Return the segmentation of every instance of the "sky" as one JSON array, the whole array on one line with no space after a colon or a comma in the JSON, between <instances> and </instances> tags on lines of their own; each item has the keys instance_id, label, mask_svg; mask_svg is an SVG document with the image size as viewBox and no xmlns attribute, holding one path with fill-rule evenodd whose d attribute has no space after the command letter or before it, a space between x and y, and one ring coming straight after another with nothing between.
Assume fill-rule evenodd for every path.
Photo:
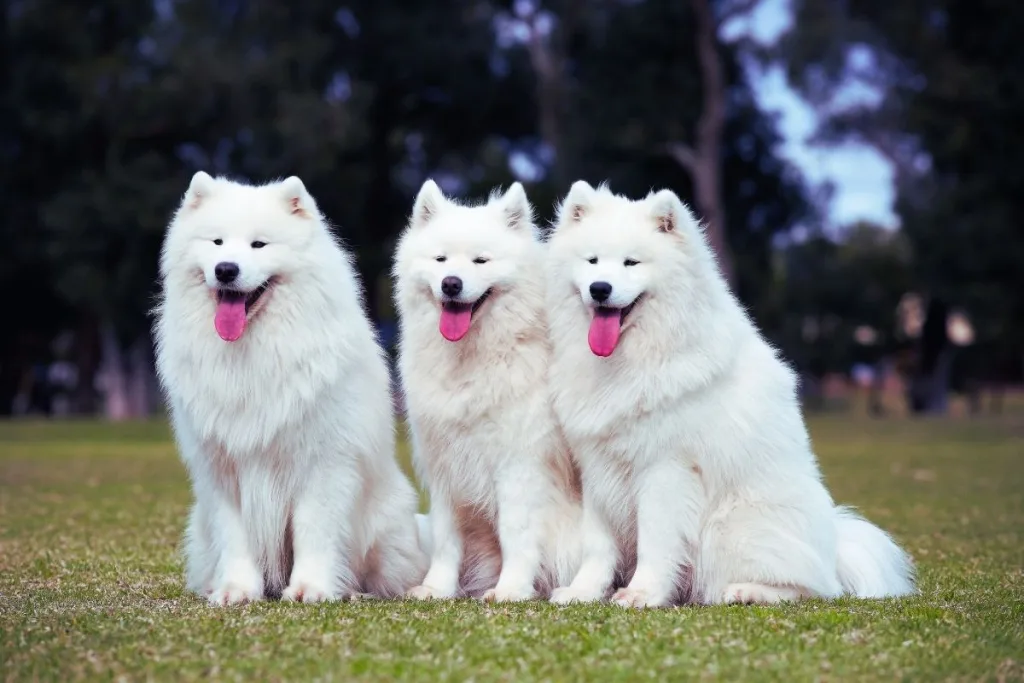
<instances>
[{"instance_id":1,"label":"sky","mask_svg":"<svg viewBox=\"0 0 1024 683\"><path fill-rule=\"evenodd\" d=\"M892 228L899 224L893 210L894 194L894 174L890 163L877 151L865 145L851 144L835 147L812 146L807 142L816 129L816 111L789 86L781 67L772 67L759 73L750 72L751 83L764 110L777 113L779 131L785 141L780 152L800 169L811 184L830 181L835 185L828 215L830 227L838 228L863 219ZM772 43L791 23L789 0L763 0L745 17L736 19L723 29L724 35L748 34L764 43ZM852 84L842 95L845 100L876 100L881 96Z\"/></svg>"}]
</instances>

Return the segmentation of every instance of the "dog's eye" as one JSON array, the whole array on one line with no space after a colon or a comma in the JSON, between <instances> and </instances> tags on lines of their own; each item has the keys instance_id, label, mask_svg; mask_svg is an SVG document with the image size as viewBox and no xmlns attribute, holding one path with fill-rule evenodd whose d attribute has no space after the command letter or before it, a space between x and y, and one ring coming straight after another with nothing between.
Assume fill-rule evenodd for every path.
<instances>
[{"instance_id":1,"label":"dog's eye","mask_svg":"<svg viewBox=\"0 0 1024 683\"><path fill-rule=\"evenodd\" d=\"M490 260L484 257L478 257L473 260L474 265L475 264L481 265L486 263Z\"/></svg>"},{"instance_id":2,"label":"dog's eye","mask_svg":"<svg viewBox=\"0 0 1024 683\"><path fill-rule=\"evenodd\" d=\"M265 244L267 243L260 241L255 241L251 243L251 248L256 249L260 249L267 245Z\"/></svg>"},{"instance_id":3,"label":"dog's eye","mask_svg":"<svg viewBox=\"0 0 1024 683\"><path fill-rule=\"evenodd\" d=\"M627 267L638 265L639 261L632 259L625 259L623 265Z\"/></svg>"},{"instance_id":4,"label":"dog's eye","mask_svg":"<svg viewBox=\"0 0 1024 683\"><path fill-rule=\"evenodd\" d=\"M442 263L446 261L447 260L446 256L438 256L434 259L438 262Z\"/></svg>"},{"instance_id":5,"label":"dog's eye","mask_svg":"<svg viewBox=\"0 0 1024 683\"><path fill-rule=\"evenodd\" d=\"M598 264L598 258L596 257L592 257L587 259L588 263L594 265Z\"/></svg>"},{"instance_id":6,"label":"dog's eye","mask_svg":"<svg viewBox=\"0 0 1024 683\"><path fill-rule=\"evenodd\" d=\"M214 238L213 243L218 246L219 246L223 244L223 240L219 238L215 239Z\"/></svg>"}]
</instances>

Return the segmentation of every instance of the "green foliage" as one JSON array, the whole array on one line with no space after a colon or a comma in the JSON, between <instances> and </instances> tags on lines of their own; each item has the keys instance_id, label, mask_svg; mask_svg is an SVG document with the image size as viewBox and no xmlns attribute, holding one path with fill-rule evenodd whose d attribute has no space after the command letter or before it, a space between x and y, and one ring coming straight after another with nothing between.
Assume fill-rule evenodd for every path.
<instances>
[{"instance_id":1,"label":"green foliage","mask_svg":"<svg viewBox=\"0 0 1024 683\"><path fill-rule=\"evenodd\" d=\"M913 284L911 254L905 237L900 233L865 222L847 228L840 241L819 235L785 249L776 286L776 312L780 319L775 340L799 366L811 368L816 372L848 372L851 364L858 361L872 362L893 348L897 305L901 297ZM860 326L870 326L879 335L875 343L866 348L854 342L854 330Z\"/></svg>"},{"instance_id":2,"label":"green foliage","mask_svg":"<svg viewBox=\"0 0 1024 683\"><path fill-rule=\"evenodd\" d=\"M1024 135L1018 121L1024 102L1020 73L1024 65L1024 46L1019 37L1024 23L1024 4L993 1L915 0L906 2L801 0L795 3L797 21L783 49L795 80L816 102L828 102L849 76L884 87L884 99L878 108L837 109L824 132L829 139L852 136L875 143L897 163L900 174L899 215L913 253L916 285L968 310L975 322L980 341L1001 343L1019 351L1024 340L1024 234L1019 225L1019 198L1024 192L1024 178L1019 161L1024 155ZM849 58L854 47L862 56L870 51L871 60Z\"/></svg>"},{"instance_id":3,"label":"green foliage","mask_svg":"<svg viewBox=\"0 0 1024 683\"><path fill-rule=\"evenodd\" d=\"M155 288L157 253L164 228L193 171L200 169L261 181L299 174L357 255L375 309L378 275L388 269L394 237L403 226L414 191L428 174L460 178L465 193L477 196L512 179L507 158L513 149L535 149L541 136L537 76L525 45L497 43L495 21L512 17L512 3L442 1L425 5L354 1L341 6L320 0L290 5L258 0L134 4L119 0L77 5L44 0L13 2L4 16L11 88L4 95L5 212L0 227L12 255L0 267L0 284L8 288L28 278L39 286L12 321L17 329L112 324L126 344L144 333ZM700 91L688 35L692 28L687 11L660 0L636 4L603 3L584 13L573 3L550 3L555 30L570 13L581 20L566 26L564 93L570 133L557 161L575 173L598 179L612 178L624 192L640 193L665 184L688 194L688 177L658 149L670 138L683 137L699 109ZM733 212L729 230L746 274L742 290L752 298L761 290L771 233L788 228L802 210L800 186L773 155L774 132L732 66L737 94L726 153ZM564 189L550 172L528 188L544 219ZM43 301L50 316L37 313Z\"/></svg>"}]
</instances>

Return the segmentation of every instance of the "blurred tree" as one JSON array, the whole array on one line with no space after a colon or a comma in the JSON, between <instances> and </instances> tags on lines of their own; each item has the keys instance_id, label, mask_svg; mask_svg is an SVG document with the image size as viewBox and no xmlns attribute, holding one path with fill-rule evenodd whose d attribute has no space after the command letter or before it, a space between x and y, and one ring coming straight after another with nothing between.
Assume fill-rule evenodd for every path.
<instances>
[{"instance_id":1,"label":"blurred tree","mask_svg":"<svg viewBox=\"0 0 1024 683\"><path fill-rule=\"evenodd\" d=\"M140 5L114 0L77 5L44 0L5 3L0 66L10 85L0 96L0 158L4 163L0 230L9 247L0 268L0 285L28 290L12 304L7 319L19 333L0 340L0 401L6 410L31 365L48 360L47 344L62 328L76 330L75 359L80 369L78 408L89 412L97 406L96 379L102 379L108 413L118 418L145 411L151 377L147 315L155 294L157 255L165 226L192 174L198 169L259 181L299 174L357 256L372 313L387 321L386 280L395 235L403 228L413 194L429 175L455 195L478 196L517 177L524 180L543 220L574 177L609 178L620 191L638 196L656 185L676 188L689 201L698 195L693 174L670 156L668 143L684 141L698 147L703 93L696 39L694 8L659 0L625 2L441 0L430 5L353 0L341 5L318 0L289 5L262 0L174 0ZM736 289L759 317L769 317L772 240L807 214L800 181L777 155L773 121L758 110L731 48L714 46L725 89L715 156L722 179L718 194L731 209L721 222L737 265Z\"/></svg>"},{"instance_id":2,"label":"blurred tree","mask_svg":"<svg viewBox=\"0 0 1024 683\"><path fill-rule=\"evenodd\" d=\"M63 304L76 312L73 320L53 314L46 326L71 325L78 330L79 403L82 410L91 410L95 401L94 380L99 369L100 334L129 340L146 347L144 312L149 304L155 255L166 216L173 137L158 135L171 112L159 111L148 96L152 80L146 39L154 14L153 5L113 0L99 4L79 5L43 0L28 0L9 5L7 13L11 72L12 126L18 135L12 166L18 170L12 184L22 204L7 224L28 237L15 243L31 251L22 267L43 259L38 278L13 273L19 283L39 281L39 290L26 293L32 309L51 305L50 287Z\"/></svg>"},{"instance_id":3,"label":"blurred tree","mask_svg":"<svg viewBox=\"0 0 1024 683\"><path fill-rule=\"evenodd\" d=\"M725 278L735 286L736 273L730 244L723 162L729 116L729 91L736 82L734 73L729 73L736 55L720 40L721 28L730 20L751 10L759 0L691 0L687 3L650 0L641 3L608 1L585 3L575 0L550 0L541 7L539 3L513 2L516 25L526 33L525 43L536 78L540 129L544 145L555 156L550 165L552 177L560 184L572 182L571 159L578 154L585 155L593 140L575 133L580 119L589 117L600 110L580 106L579 99L597 105L588 85L572 79L585 69L592 75L600 72L594 64L613 65L617 70L658 76L657 94L647 103L627 80L605 79L601 95L618 101L617 113L624 106L635 106L639 112L657 108L663 101L687 101L691 111L681 118L662 112L656 128L661 139L647 141L652 151L674 160L689 177L691 200L701 217ZM604 50L612 44L617 51L616 61ZM662 61L658 64L649 63L655 53ZM607 107L614 100L601 100L600 108ZM633 40L617 38L622 31ZM639 124L635 116L632 120L634 130ZM680 50L680 43L694 48Z\"/></svg>"},{"instance_id":4,"label":"blurred tree","mask_svg":"<svg viewBox=\"0 0 1024 683\"><path fill-rule=\"evenodd\" d=\"M910 2L796 0L794 28L782 45L794 81L821 110L831 114L822 130L823 142L855 138L875 145L895 163L899 182L898 210L903 230L914 252L917 286L953 306L966 309L974 321L979 343L989 348L991 361L1019 373L1024 334L1024 234L1019 225L1018 199L1024 192L1024 177L1019 160L1024 154L1024 133L1018 124L1024 103L1020 74L1024 66L1024 45L1018 35L1024 23L1024 4L982 0L914 0ZM848 105L851 82L876 88L882 95Z\"/></svg>"},{"instance_id":5,"label":"blurred tree","mask_svg":"<svg viewBox=\"0 0 1024 683\"><path fill-rule=\"evenodd\" d=\"M812 387L828 374L848 374L854 364L866 364L881 372L884 364L897 350L899 343L895 322L897 306L912 282L912 254L904 234L868 223L858 223L845 229L837 239L818 234L782 250L778 276L775 286L780 321L774 328L773 341L785 350L807 381L807 393L814 398Z\"/></svg>"},{"instance_id":6,"label":"blurred tree","mask_svg":"<svg viewBox=\"0 0 1024 683\"><path fill-rule=\"evenodd\" d=\"M653 188L673 187L706 224L710 222L700 174L679 163L667 145L692 138L690 131L701 129L708 115L699 49L679 49L681 35L692 35L699 23L689 4L665 0L647 0L641 3L613 3L602 23L592 25L586 38L577 42L572 61L573 124L567 136L576 155L566 163L573 177L584 177L596 183L608 179L615 191L641 197ZM780 141L773 118L760 110L732 48L716 43L715 63L724 84L724 101L720 132L714 132L714 170L717 199L731 210L717 212L718 227L707 226L712 244L724 239L728 260L719 259L725 273L733 263L733 288L762 324L772 325L770 298L771 254L774 239L802 221L814 222L815 216L799 174L776 153ZM710 148L693 154L711 155ZM711 143L693 143L702 149Z\"/></svg>"}]
</instances>

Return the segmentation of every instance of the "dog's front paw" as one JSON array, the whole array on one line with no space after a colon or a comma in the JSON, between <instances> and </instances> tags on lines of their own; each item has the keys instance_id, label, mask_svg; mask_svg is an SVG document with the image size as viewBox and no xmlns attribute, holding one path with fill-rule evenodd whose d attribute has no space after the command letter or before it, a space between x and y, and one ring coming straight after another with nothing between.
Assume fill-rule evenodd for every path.
<instances>
[{"instance_id":1,"label":"dog's front paw","mask_svg":"<svg viewBox=\"0 0 1024 683\"><path fill-rule=\"evenodd\" d=\"M261 586L253 584L228 580L210 592L207 598L209 603L214 606L226 606L258 601L263 597Z\"/></svg>"},{"instance_id":2,"label":"dog's front paw","mask_svg":"<svg viewBox=\"0 0 1024 683\"><path fill-rule=\"evenodd\" d=\"M496 587L485 592L481 598L484 602L493 602L497 603L506 602L518 602L532 600L535 596L535 591L529 587L517 589L508 589Z\"/></svg>"},{"instance_id":3,"label":"dog's front paw","mask_svg":"<svg viewBox=\"0 0 1024 683\"><path fill-rule=\"evenodd\" d=\"M567 605L573 603L599 602L603 599L604 595L593 591L583 590L570 586L557 588L551 594L550 602L561 605Z\"/></svg>"},{"instance_id":4,"label":"dog's front paw","mask_svg":"<svg viewBox=\"0 0 1024 683\"><path fill-rule=\"evenodd\" d=\"M293 580L283 592L281 596L282 600L293 602L314 603L338 599L338 595L329 587L321 583L305 580Z\"/></svg>"},{"instance_id":5,"label":"dog's front paw","mask_svg":"<svg viewBox=\"0 0 1024 683\"><path fill-rule=\"evenodd\" d=\"M406 593L407 598L419 600L446 599L454 597L452 594L448 594L435 588L425 585L420 585L409 589Z\"/></svg>"},{"instance_id":6,"label":"dog's front paw","mask_svg":"<svg viewBox=\"0 0 1024 683\"><path fill-rule=\"evenodd\" d=\"M639 608L652 607L661 607L669 605L667 600L659 599L646 590L626 587L620 589L613 594L610 602L623 607Z\"/></svg>"}]
</instances>

